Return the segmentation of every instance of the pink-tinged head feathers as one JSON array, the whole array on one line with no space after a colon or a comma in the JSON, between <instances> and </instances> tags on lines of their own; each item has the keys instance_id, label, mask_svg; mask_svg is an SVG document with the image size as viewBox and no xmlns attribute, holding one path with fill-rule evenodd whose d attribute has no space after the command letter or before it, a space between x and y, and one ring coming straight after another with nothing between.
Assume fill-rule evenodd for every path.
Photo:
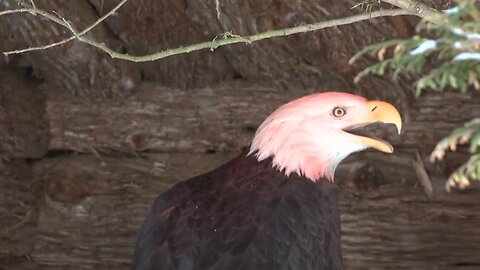
<instances>
[{"instance_id":1,"label":"pink-tinged head feathers","mask_svg":"<svg viewBox=\"0 0 480 270\"><path fill-rule=\"evenodd\" d=\"M343 130L349 127L354 127L377 121L395 123L399 129L401 125L400 115L393 106L384 102L370 102L365 98L347 93L333 92L322 93L309 95L290 102L282 106L272 113L259 127L252 142L249 154L255 153L256 158L260 161L272 157L272 166L288 175L295 173L302 175L313 181L326 178L332 181L335 169L340 162L350 154L371 147L387 152L394 149L386 142L352 134ZM386 106L391 119L384 121L383 107ZM338 108L346 114L340 115L333 111ZM391 107L396 112L391 112ZM376 111L373 117L372 111Z\"/></svg>"}]
</instances>

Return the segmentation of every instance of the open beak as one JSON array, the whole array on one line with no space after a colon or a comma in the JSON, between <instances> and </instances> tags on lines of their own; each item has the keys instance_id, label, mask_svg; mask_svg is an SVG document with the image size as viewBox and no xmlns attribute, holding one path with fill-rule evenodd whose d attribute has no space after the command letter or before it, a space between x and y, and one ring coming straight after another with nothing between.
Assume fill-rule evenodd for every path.
<instances>
[{"instance_id":1,"label":"open beak","mask_svg":"<svg viewBox=\"0 0 480 270\"><path fill-rule=\"evenodd\" d=\"M402 125L401 117L399 112L394 106L389 103L381 101L368 101L367 104L368 110L368 114L364 117L360 119L358 123L348 127L343 130L349 133L354 136L354 140L359 143L386 153L393 153L393 146L389 143L381 139L358 132L359 129L367 125L374 123L380 122L388 124L394 124L396 127L399 134L400 134Z\"/></svg>"}]
</instances>

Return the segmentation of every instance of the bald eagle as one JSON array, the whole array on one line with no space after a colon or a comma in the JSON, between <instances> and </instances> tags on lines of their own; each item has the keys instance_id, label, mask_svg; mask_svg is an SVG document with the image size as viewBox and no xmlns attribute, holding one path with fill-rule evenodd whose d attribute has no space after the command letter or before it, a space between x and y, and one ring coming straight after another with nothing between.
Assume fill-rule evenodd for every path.
<instances>
[{"instance_id":1,"label":"bald eagle","mask_svg":"<svg viewBox=\"0 0 480 270\"><path fill-rule=\"evenodd\" d=\"M371 101L359 96L337 92L328 92L309 95L292 101L278 108L259 127L248 151L244 151L232 160L214 170L177 184L156 199L138 235L133 263L133 270L263 270L267 269L298 270L342 269L342 259L340 237L340 220L335 186L333 182L335 167L350 154L370 147L386 153L393 153L392 144L377 138L371 137L359 131L362 127L375 122L395 124L399 133L401 129L401 117L396 108L387 102Z\"/></svg>"}]
</instances>

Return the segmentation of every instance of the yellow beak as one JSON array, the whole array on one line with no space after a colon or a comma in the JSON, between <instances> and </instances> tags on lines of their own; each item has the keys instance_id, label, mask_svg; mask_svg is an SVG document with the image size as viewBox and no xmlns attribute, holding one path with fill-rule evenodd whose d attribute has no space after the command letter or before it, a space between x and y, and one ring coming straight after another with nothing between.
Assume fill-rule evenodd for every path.
<instances>
[{"instance_id":1,"label":"yellow beak","mask_svg":"<svg viewBox=\"0 0 480 270\"><path fill-rule=\"evenodd\" d=\"M367 105L369 113L359 121L360 125L373 123L380 122L395 125L399 134L400 134L402 126L402 122L400 114L394 106L389 103L381 101L369 101ZM355 140L362 144L386 153L393 153L393 146L389 143L385 141L375 138L365 137L367 136L353 135L356 137Z\"/></svg>"}]
</instances>

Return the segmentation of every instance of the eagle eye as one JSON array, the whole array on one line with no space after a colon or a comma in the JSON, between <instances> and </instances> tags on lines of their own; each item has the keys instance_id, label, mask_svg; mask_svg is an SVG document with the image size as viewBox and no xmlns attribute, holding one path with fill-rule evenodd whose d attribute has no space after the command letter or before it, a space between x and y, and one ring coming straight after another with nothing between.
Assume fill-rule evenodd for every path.
<instances>
[{"instance_id":1,"label":"eagle eye","mask_svg":"<svg viewBox=\"0 0 480 270\"><path fill-rule=\"evenodd\" d=\"M346 115L347 112L345 108L341 107L335 107L332 112L332 115L336 118L340 118Z\"/></svg>"}]
</instances>

